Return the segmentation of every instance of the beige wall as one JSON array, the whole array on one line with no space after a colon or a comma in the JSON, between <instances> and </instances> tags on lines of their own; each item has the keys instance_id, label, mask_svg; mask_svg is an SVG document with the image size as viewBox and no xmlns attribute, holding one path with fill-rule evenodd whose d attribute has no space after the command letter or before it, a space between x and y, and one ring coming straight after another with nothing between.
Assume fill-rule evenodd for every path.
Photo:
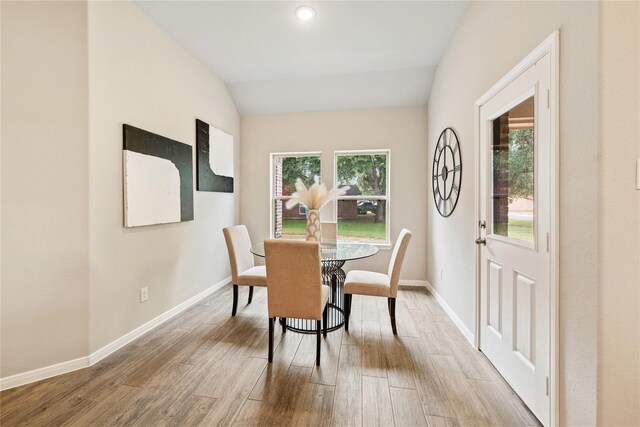
<instances>
[{"instance_id":1,"label":"beige wall","mask_svg":"<svg viewBox=\"0 0 640 427\"><path fill-rule=\"evenodd\" d=\"M88 351L89 308L88 304L89 282L88 246L89 230L89 204L88 181L89 173L86 3L57 3L6 2L1 3L1 17L2 165L2 207L1 346L1 377L85 356Z\"/></svg>"},{"instance_id":2,"label":"beige wall","mask_svg":"<svg viewBox=\"0 0 640 427\"><path fill-rule=\"evenodd\" d=\"M230 275L222 228L237 222L236 206L240 180L236 180L236 193L194 192L194 221L182 223L127 229L123 228L122 163L122 124L127 123L191 145L195 144L195 119L199 118L234 135L237 154L239 150L239 120L237 111L224 85L135 6L127 2L90 2L88 6L89 38L90 132L90 172L91 344L91 352L98 349ZM149 286L149 301L139 304L139 288ZM236 154L235 175L239 175L239 155Z\"/></svg>"},{"instance_id":3,"label":"beige wall","mask_svg":"<svg viewBox=\"0 0 640 427\"><path fill-rule=\"evenodd\" d=\"M635 160L640 157L640 9L637 2L620 3L604 2L600 5L599 31L600 35L600 128L599 225L598 229L599 259L598 421L598 425L635 426L640 424L640 191L635 189Z\"/></svg>"},{"instance_id":4,"label":"beige wall","mask_svg":"<svg viewBox=\"0 0 640 427\"><path fill-rule=\"evenodd\" d=\"M195 139L195 118L200 118L236 136L236 172L239 176L239 116L225 86L130 2L2 2L2 282L1 286L2 313L2 377L84 357L231 275L221 228L237 222L239 200L236 194L195 192L195 220L185 223L127 229L123 228L122 123L128 123L191 145ZM149 286L149 301L139 304L139 288Z\"/></svg>"},{"instance_id":5,"label":"beige wall","mask_svg":"<svg viewBox=\"0 0 640 427\"><path fill-rule=\"evenodd\" d=\"M360 110L294 114L251 116L241 118L242 145L241 149L242 181L246 183L241 194L241 221L248 226L252 239L257 242L269 237L269 214L270 204L269 195L270 153L281 152L322 151L322 181L333 187L333 167L334 151L339 150L390 148L391 152L391 237L393 241L404 226L414 232L401 277L406 280L426 280L426 266L424 260L426 256L427 164L426 140L427 132L427 110L423 107L402 108ZM382 272L387 270L390 254L390 250L384 250L372 258L347 264L344 268L365 268ZM334 207L330 205L322 210L323 219L330 220Z\"/></svg>"},{"instance_id":6,"label":"beige wall","mask_svg":"<svg viewBox=\"0 0 640 427\"><path fill-rule=\"evenodd\" d=\"M471 2L464 18L442 59L436 73L429 102L429 154L433 151L439 132L446 126L454 127L461 138L464 169L461 196L456 210L450 218L442 219L430 203L427 216L429 243L427 253L428 279L470 330L475 332L475 286L474 267L476 227L474 220L474 184L476 177L474 166L474 102L553 31L560 28L560 240L560 417L563 425L594 425L596 420L597 320L597 284L598 174L598 3L574 2ZM443 279L439 279L439 267L444 269Z\"/></svg>"}]
</instances>

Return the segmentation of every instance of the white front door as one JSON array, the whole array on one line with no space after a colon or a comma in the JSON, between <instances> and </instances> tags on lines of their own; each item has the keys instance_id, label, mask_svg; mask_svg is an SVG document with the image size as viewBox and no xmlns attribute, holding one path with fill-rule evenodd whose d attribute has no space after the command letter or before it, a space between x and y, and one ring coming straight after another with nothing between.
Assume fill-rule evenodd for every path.
<instances>
[{"instance_id":1,"label":"white front door","mask_svg":"<svg viewBox=\"0 0 640 427\"><path fill-rule=\"evenodd\" d=\"M550 358L549 302L550 274L549 234L550 230L550 123L549 95L551 75L550 53L547 53L486 102L479 106L479 210L481 238L477 242L480 246L480 348L543 424L549 425L549 409L548 382Z\"/></svg>"}]
</instances>

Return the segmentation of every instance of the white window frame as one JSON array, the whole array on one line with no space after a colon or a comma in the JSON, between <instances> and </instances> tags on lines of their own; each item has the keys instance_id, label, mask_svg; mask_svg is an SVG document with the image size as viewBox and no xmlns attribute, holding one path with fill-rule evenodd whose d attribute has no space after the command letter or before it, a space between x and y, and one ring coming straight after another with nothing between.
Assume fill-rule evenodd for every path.
<instances>
[{"instance_id":1,"label":"white window frame","mask_svg":"<svg viewBox=\"0 0 640 427\"><path fill-rule=\"evenodd\" d=\"M339 196L334 204L334 218L338 223L338 200L358 200L362 199L373 200L385 200L385 220L386 240L383 242L367 242L379 247L381 249L391 249L391 229L390 225L391 211L391 149L371 149L369 150L348 150L334 151L334 160L333 164L334 172L334 183L338 186L337 167L337 161L339 156L350 155L366 155L385 154L387 163L386 176L386 183L385 196ZM337 232L339 236L339 224Z\"/></svg>"},{"instance_id":2,"label":"white window frame","mask_svg":"<svg viewBox=\"0 0 640 427\"><path fill-rule=\"evenodd\" d=\"M322 151L310 151L308 152L284 152L270 153L270 168L269 191L270 196L269 201L270 205L269 208L269 227L270 229L269 234L270 238L274 238L275 225L274 222L274 209L276 200L281 200L285 202L293 197L290 196L274 196L275 184L274 179L275 175L274 173L275 163L274 161L276 157L320 157L320 176L322 179L322 167L323 169L322 155Z\"/></svg>"}]
</instances>

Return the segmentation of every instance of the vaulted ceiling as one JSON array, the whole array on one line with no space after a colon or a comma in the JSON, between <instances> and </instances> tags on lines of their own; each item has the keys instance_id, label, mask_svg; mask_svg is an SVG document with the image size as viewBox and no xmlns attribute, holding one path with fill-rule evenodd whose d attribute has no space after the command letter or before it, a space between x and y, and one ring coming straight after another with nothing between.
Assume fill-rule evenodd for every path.
<instances>
[{"instance_id":1,"label":"vaulted ceiling","mask_svg":"<svg viewBox=\"0 0 640 427\"><path fill-rule=\"evenodd\" d=\"M467 1L402 2L398 1L361 2L357 1L314 2L170 1L137 1L136 5L227 84L241 114L276 113L419 105L426 105L435 69L467 7ZM315 18L307 22L299 21L294 14L295 9L303 4L312 6L316 12Z\"/></svg>"}]
</instances>

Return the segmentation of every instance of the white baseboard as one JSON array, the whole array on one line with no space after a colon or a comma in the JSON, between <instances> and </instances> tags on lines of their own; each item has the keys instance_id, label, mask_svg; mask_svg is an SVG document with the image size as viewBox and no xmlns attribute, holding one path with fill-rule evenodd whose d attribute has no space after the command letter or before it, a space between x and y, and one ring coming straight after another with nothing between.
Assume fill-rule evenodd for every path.
<instances>
[{"instance_id":1,"label":"white baseboard","mask_svg":"<svg viewBox=\"0 0 640 427\"><path fill-rule=\"evenodd\" d=\"M402 280L402 278L399 282L400 287L401 286L418 287L427 287L428 282L425 280Z\"/></svg>"},{"instance_id":2,"label":"white baseboard","mask_svg":"<svg viewBox=\"0 0 640 427\"><path fill-rule=\"evenodd\" d=\"M3 378L0 379L0 390L5 390L45 379L73 371L84 368L89 367L89 357L85 356L72 360L52 365Z\"/></svg>"},{"instance_id":3,"label":"white baseboard","mask_svg":"<svg viewBox=\"0 0 640 427\"><path fill-rule=\"evenodd\" d=\"M214 292L222 288L231 281L231 277L228 277L215 284L144 324L87 356L22 373L3 378L0 378L0 390L5 390L20 386L91 366L173 317L181 312L194 305Z\"/></svg>"},{"instance_id":4,"label":"white baseboard","mask_svg":"<svg viewBox=\"0 0 640 427\"><path fill-rule=\"evenodd\" d=\"M93 353L89 355L90 366L94 364L158 326L211 294L231 281L231 277L228 277L219 282L180 304L165 312L130 332L108 344Z\"/></svg>"},{"instance_id":5,"label":"white baseboard","mask_svg":"<svg viewBox=\"0 0 640 427\"><path fill-rule=\"evenodd\" d=\"M438 294L438 293L428 281L426 281L426 286L441 306L449 316L464 336L468 339L471 344L475 346L475 339L473 334L466 326L453 310L446 302L442 296Z\"/></svg>"}]
</instances>

